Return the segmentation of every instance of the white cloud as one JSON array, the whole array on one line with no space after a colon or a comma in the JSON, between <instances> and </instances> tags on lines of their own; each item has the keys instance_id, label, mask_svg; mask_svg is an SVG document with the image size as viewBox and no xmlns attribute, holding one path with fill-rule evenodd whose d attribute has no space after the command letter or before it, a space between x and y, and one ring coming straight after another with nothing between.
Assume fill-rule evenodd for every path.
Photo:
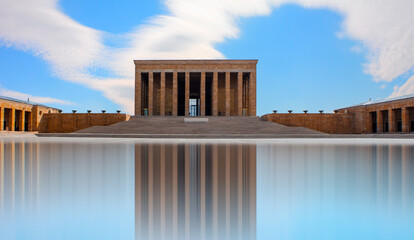
<instances>
[{"instance_id":1,"label":"white cloud","mask_svg":"<svg viewBox=\"0 0 414 240\"><path fill-rule=\"evenodd\" d=\"M406 82L406 83L401 86L402 87L396 86L394 87L394 91L390 97L395 97L407 95L412 94L414 94L414 76L413 74Z\"/></svg>"},{"instance_id":2,"label":"white cloud","mask_svg":"<svg viewBox=\"0 0 414 240\"><path fill-rule=\"evenodd\" d=\"M43 0L39 1L23 0L6 1L0 0L0 39L5 45L32 52L49 62L55 74L66 80L79 83L100 91L109 99L119 104L128 112L133 112L133 91L134 67L132 59L192 59L225 58L223 54L214 48L216 44L238 36L240 31L237 24L238 18L269 15L273 9L287 3L292 3L308 8L328 8L344 16L343 28L339 35L360 41L362 47L367 54L367 62L364 66L365 71L373 76L373 80L390 82L397 77L412 70L414 65L414 26L413 0L254 0L164 0L169 14L155 16L146 24L140 25L133 31L123 36L129 39L128 47L120 49L110 49L102 44L104 33L81 25L62 13L55 0ZM100 68L112 71L115 77L107 79L91 71ZM414 92L414 88L404 87L409 90ZM407 85L414 85L408 81Z\"/></svg>"},{"instance_id":3,"label":"white cloud","mask_svg":"<svg viewBox=\"0 0 414 240\"><path fill-rule=\"evenodd\" d=\"M73 105L73 103L69 101L57 99L49 97L32 96L32 95L11 90L5 89L0 86L0 95L9 97L21 100L24 100L29 99L31 102L43 104L56 104L69 105Z\"/></svg>"}]
</instances>

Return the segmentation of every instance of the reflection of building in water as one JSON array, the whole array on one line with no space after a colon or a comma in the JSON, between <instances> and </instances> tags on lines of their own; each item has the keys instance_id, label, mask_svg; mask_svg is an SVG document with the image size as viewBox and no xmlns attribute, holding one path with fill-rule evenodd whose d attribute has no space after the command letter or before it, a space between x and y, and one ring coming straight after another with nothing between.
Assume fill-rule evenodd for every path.
<instances>
[{"instance_id":1,"label":"reflection of building in water","mask_svg":"<svg viewBox=\"0 0 414 240\"><path fill-rule=\"evenodd\" d=\"M256 146L250 145L169 144L143 144L136 146L135 184L136 218L136 239L255 239L256 231Z\"/></svg>"},{"instance_id":2,"label":"reflection of building in water","mask_svg":"<svg viewBox=\"0 0 414 240\"><path fill-rule=\"evenodd\" d=\"M31 212L39 212L52 211L54 215L68 205L72 210L81 209L88 209L111 206L117 208L118 214L131 212L130 207L134 200L130 198L133 191L133 171L129 169L133 166L133 146L126 144L104 144L69 142L45 143L12 141L0 142L0 217L8 216L22 212L27 215ZM109 217L114 218L114 214L108 211L106 220L111 221ZM106 212L99 212L101 221Z\"/></svg>"},{"instance_id":3,"label":"reflection of building in water","mask_svg":"<svg viewBox=\"0 0 414 240\"><path fill-rule=\"evenodd\" d=\"M29 142L0 142L0 213L7 211L15 212L16 206L19 208L32 207L36 206L38 200L39 184L39 146L37 143Z\"/></svg>"}]
</instances>

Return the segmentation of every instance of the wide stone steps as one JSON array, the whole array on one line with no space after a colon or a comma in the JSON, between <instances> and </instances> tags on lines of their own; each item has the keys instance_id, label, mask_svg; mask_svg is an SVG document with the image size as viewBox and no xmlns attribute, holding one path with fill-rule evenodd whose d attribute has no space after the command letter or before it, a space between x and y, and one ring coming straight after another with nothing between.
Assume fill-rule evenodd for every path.
<instances>
[{"instance_id":1,"label":"wide stone steps","mask_svg":"<svg viewBox=\"0 0 414 240\"><path fill-rule=\"evenodd\" d=\"M292 134L298 135L317 134L323 134L323 133L309 129L300 127L289 127L275 123L263 120L259 117L204 117L208 118L208 122L184 122L184 117L166 117L152 116L150 117L133 117L128 121L115 124L108 126L97 126L81 130L75 133L88 133L111 134L140 134L165 135L184 134L205 136L210 135L274 135L279 134L283 135Z\"/></svg>"}]
</instances>

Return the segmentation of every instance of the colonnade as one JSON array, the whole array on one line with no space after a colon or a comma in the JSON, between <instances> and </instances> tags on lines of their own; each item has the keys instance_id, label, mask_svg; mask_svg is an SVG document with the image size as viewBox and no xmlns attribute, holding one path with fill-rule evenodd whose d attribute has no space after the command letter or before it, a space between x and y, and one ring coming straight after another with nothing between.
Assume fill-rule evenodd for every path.
<instances>
[{"instance_id":1,"label":"colonnade","mask_svg":"<svg viewBox=\"0 0 414 240\"><path fill-rule=\"evenodd\" d=\"M21 109L11 108L0 107L0 131L6 130L7 131L30 131L32 130L31 121L30 116L31 118L31 111L26 111L25 109Z\"/></svg>"},{"instance_id":2,"label":"colonnade","mask_svg":"<svg viewBox=\"0 0 414 240\"><path fill-rule=\"evenodd\" d=\"M383 133L384 132L402 132L406 133L414 131L413 124L414 118L411 116L414 115L413 107L403 107L401 108L395 108L383 109L369 112L370 116L369 115L371 132Z\"/></svg>"},{"instance_id":3,"label":"colonnade","mask_svg":"<svg viewBox=\"0 0 414 240\"><path fill-rule=\"evenodd\" d=\"M184 75L185 83L184 112L184 116L190 116L190 89L191 87L190 74L200 74L199 94L200 104L200 116L256 116L256 72L207 72L203 71L197 72L183 72L179 71L168 72L164 71L158 72L151 71L147 72L136 72L136 82L135 115L149 115L147 116L158 115L162 116L169 115L176 116L180 115L179 110L179 91L178 74ZM166 73L172 74L172 111L170 114L166 113ZM156 100L155 91L156 91L154 83L154 74L160 74L159 96ZM211 88L210 92L207 91L207 86L206 75L211 73L212 77ZM206 95L211 94L211 111L206 111L207 101ZM160 101L159 113L155 113L154 101ZM231 84L231 74L237 74L237 81L232 82L236 84ZM226 94L223 100L219 96L223 89ZM224 76L224 84L219 79L219 74ZM224 103L224 109L218 109ZM220 88L219 85L224 85L225 88Z\"/></svg>"}]
</instances>

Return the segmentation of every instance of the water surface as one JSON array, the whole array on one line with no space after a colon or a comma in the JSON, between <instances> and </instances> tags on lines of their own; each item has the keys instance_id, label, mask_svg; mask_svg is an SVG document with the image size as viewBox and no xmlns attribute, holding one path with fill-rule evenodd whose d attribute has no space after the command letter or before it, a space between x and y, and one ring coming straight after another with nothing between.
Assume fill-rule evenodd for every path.
<instances>
[{"instance_id":1,"label":"water surface","mask_svg":"<svg viewBox=\"0 0 414 240\"><path fill-rule=\"evenodd\" d=\"M248 140L176 140L172 141L150 140L98 139L0 139L0 227L1 239L220 239L414 239L414 140L305 139L291 139L258 141Z\"/></svg>"}]
</instances>

